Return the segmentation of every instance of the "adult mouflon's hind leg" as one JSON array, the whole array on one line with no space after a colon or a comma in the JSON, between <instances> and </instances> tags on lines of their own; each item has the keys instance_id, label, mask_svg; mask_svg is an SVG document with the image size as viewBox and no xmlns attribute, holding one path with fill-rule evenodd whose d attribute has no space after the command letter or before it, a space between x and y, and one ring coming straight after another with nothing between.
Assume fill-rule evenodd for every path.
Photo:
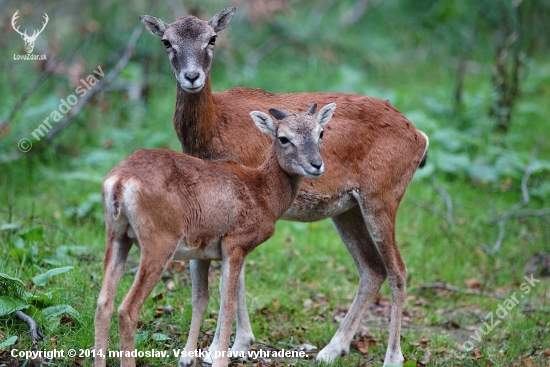
<instances>
[{"instance_id":1,"label":"adult mouflon's hind leg","mask_svg":"<svg viewBox=\"0 0 550 367\"><path fill-rule=\"evenodd\" d=\"M241 269L237 291L237 296L236 331L234 343L230 350L236 354L236 352L243 352L246 356L246 353L254 343L255 339L250 322L247 309L245 287L245 266L244 263ZM218 350L220 327L220 323L217 323L215 334L211 345L209 348L210 351ZM223 301L223 287L220 279L220 297L221 297L219 317L220 317L223 311L221 305ZM205 361L212 364L212 359L206 359Z\"/></svg>"},{"instance_id":2,"label":"adult mouflon's hind leg","mask_svg":"<svg viewBox=\"0 0 550 367\"><path fill-rule=\"evenodd\" d=\"M235 248L230 245L239 241L240 237L236 235L232 238L228 236L225 239L225 248L223 251L221 291L222 297L219 317L218 321L219 329L219 338L216 350L209 349L214 357L212 367L220 367L227 366L228 362L228 353L231 330L237 309L237 292L241 271L244 261L245 255L242 248Z\"/></svg>"},{"instance_id":3,"label":"adult mouflon's hind leg","mask_svg":"<svg viewBox=\"0 0 550 367\"><path fill-rule=\"evenodd\" d=\"M400 346L401 326L403 310L406 294L406 277L407 271L396 242L395 233L395 222L399 201L396 201L394 197L384 200L378 198L363 196L359 193L355 194L359 201L362 213L370 233L380 252L386 268L392 300L391 312L390 331L388 346L385 357L384 366L402 366L404 359Z\"/></svg>"},{"instance_id":4,"label":"adult mouflon's hind leg","mask_svg":"<svg viewBox=\"0 0 550 367\"><path fill-rule=\"evenodd\" d=\"M341 356L348 353L350 344L361 320L370 304L374 301L386 277L386 271L380 253L373 242L365 224L362 213L357 205L346 212L332 218L334 224L341 238L350 252L355 262L360 278L357 293L344 319L329 344L322 349L317 356L317 360L330 363Z\"/></svg>"},{"instance_id":5,"label":"adult mouflon's hind leg","mask_svg":"<svg viewBox=\"0 0 550 367\"><path fill-rule=\"evenodd\" d=\"M246 353L250 349L254 342L255 338L251 326L247 309L245 286L245 264L243 263L240 274L237 290L236 333L234 342L231 349L234 352L242 352Z\"/></svg>"},{"instance_id":6,"label":"adult mouflon's hind leg","mask_svg":"<svg viewBox=\"0 0 550 367\"><path fill-rule=\"evenodd\" d=\"M208 274L210 264L210 260L190 260L190 269L192 280L192 318L187 342L185 346L185 352L191 352L197 350L198 339L203 318L209 303ZM179 367L186 367L193 366L196 361L195 357L184 356L186 357L180 357L179 363Z\"/></svg>"}]
</instances>

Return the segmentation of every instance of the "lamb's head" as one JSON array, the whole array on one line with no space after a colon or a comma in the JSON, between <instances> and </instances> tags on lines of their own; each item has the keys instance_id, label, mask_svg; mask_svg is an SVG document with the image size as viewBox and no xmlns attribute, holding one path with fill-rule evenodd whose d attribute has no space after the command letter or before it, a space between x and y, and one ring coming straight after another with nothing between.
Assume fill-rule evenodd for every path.
<instances>
[{"instance_id":1,"label":"lamb's head","mask_svg":"<svg viewBox=\"0 0 550 367\"><path fill-rule=\"evenodd\" d=\"M320 154L321 143L323 136L323 128L331 119L336 107L336 103L331 103L325 106L315 115L316 106L315 102L307 112L290 114L278 109L268 110L275 120L263 112L253 111L250 114L256 125L260 130L268 134L274 141L277 157L281 168L289 173L302 175L309 178L318 178L324 171L324 164Z\"/></svg>"}]
</instances>

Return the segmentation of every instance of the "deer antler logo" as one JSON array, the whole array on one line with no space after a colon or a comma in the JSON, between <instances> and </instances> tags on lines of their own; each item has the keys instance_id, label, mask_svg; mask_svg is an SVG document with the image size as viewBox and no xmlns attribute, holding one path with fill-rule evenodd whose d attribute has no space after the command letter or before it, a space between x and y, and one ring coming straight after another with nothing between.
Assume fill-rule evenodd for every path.
<instances>
[{"instance_id":1,"label":"deer antler logo","mask_svg":"<svg viewBox=\"0 0 550 367\"><path fill-rule=\"evenodd\" d=\"M43 17L45 21L43 22L42 29L39 31L34 30L31 36L27 35L27 29L23 32L19 32L19 27L16 27L16 21L19 16L17 10L16 13L13 15L11 23L14 30L21 35L25 43L25 47L28 54L32 53L33 49L35 45L35 42L38 36L44 29L47 24L49 19L47 14L45 12Z\"/></svg>"}]
</instances>

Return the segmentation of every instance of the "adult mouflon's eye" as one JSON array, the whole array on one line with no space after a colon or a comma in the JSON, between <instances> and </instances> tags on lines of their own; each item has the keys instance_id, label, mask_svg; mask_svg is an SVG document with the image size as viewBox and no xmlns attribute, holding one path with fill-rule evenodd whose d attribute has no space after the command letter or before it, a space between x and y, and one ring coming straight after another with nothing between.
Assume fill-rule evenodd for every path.
<instances>
[{"instance_id":1,"label":"adult mouflon's eye","mask_svg":"<svg viewBox=\"0 0 550 367\"><path fill-rule=\"evenodd\" d=\"M216 40L217 36L218 35L215 35L211 37L208 44L211 45L215 45Z\"/></svg>"},{"instance_id":2,"label":"adult mouflon's eye","mask_svg":"<svg viewBox=\"0 0 550 367\"><path fill-rule=\"evenodd\" d=\"M324 132L325 131L321 131L319 137L321 140L323 138Z\"/></svg>"},{"instance_id":3,"label":"adult mouflon's eye","mask_svg":"<svg viewBox=\"0 0 550 367\"><path fill-rule=\"evenodd\" d=\"M287 145L290 141L285 137L280 137L278 138L280 143L283 145Z\"/></svg>"},{"instance_id":4,"label":"adult mouflon's eye","mask_svg":"<svg viewBox=\"0 0 550 367\"><path fill-rule=\"evenodd\" d=\"M162 41L164 44L165 48L167 48L167 49L172 47L171 43L168 40L164 39Z\"/></svg>"}]
</instances>

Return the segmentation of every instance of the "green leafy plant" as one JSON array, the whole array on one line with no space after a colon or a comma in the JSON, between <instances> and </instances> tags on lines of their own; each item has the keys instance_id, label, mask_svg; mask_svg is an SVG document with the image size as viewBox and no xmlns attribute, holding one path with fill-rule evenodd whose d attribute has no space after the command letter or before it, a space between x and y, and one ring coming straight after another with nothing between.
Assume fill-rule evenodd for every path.
<instances>
[{"instance_id":1,"label":"green leafy plant","mask_svg":"<svg viewBox=\"0 0 550 367\"><path fill-rule=\"evenodd\" d=\"M42 336L40 331L36 330L35 319L40 324L51 330L55 329L60 323L63 315L67 315L82 324L79 312L71 306L66 304L58 304L57 290L53 290L46 292L36 292L32 293L26 290L26 285L21 279L0 272L0 317L4 317L13 315L29 324L34 344L38 336ZM32 282L36 287L43 288L47 286L51 277L68 272L75 267L72 266L51 269L44 273L39 274L32 278ZM1 347L5 347L13 344L17 341L17 336L12 336L2 343ZM26 313L21 312L25 310Z\"/></svg>"}]
</instances>

